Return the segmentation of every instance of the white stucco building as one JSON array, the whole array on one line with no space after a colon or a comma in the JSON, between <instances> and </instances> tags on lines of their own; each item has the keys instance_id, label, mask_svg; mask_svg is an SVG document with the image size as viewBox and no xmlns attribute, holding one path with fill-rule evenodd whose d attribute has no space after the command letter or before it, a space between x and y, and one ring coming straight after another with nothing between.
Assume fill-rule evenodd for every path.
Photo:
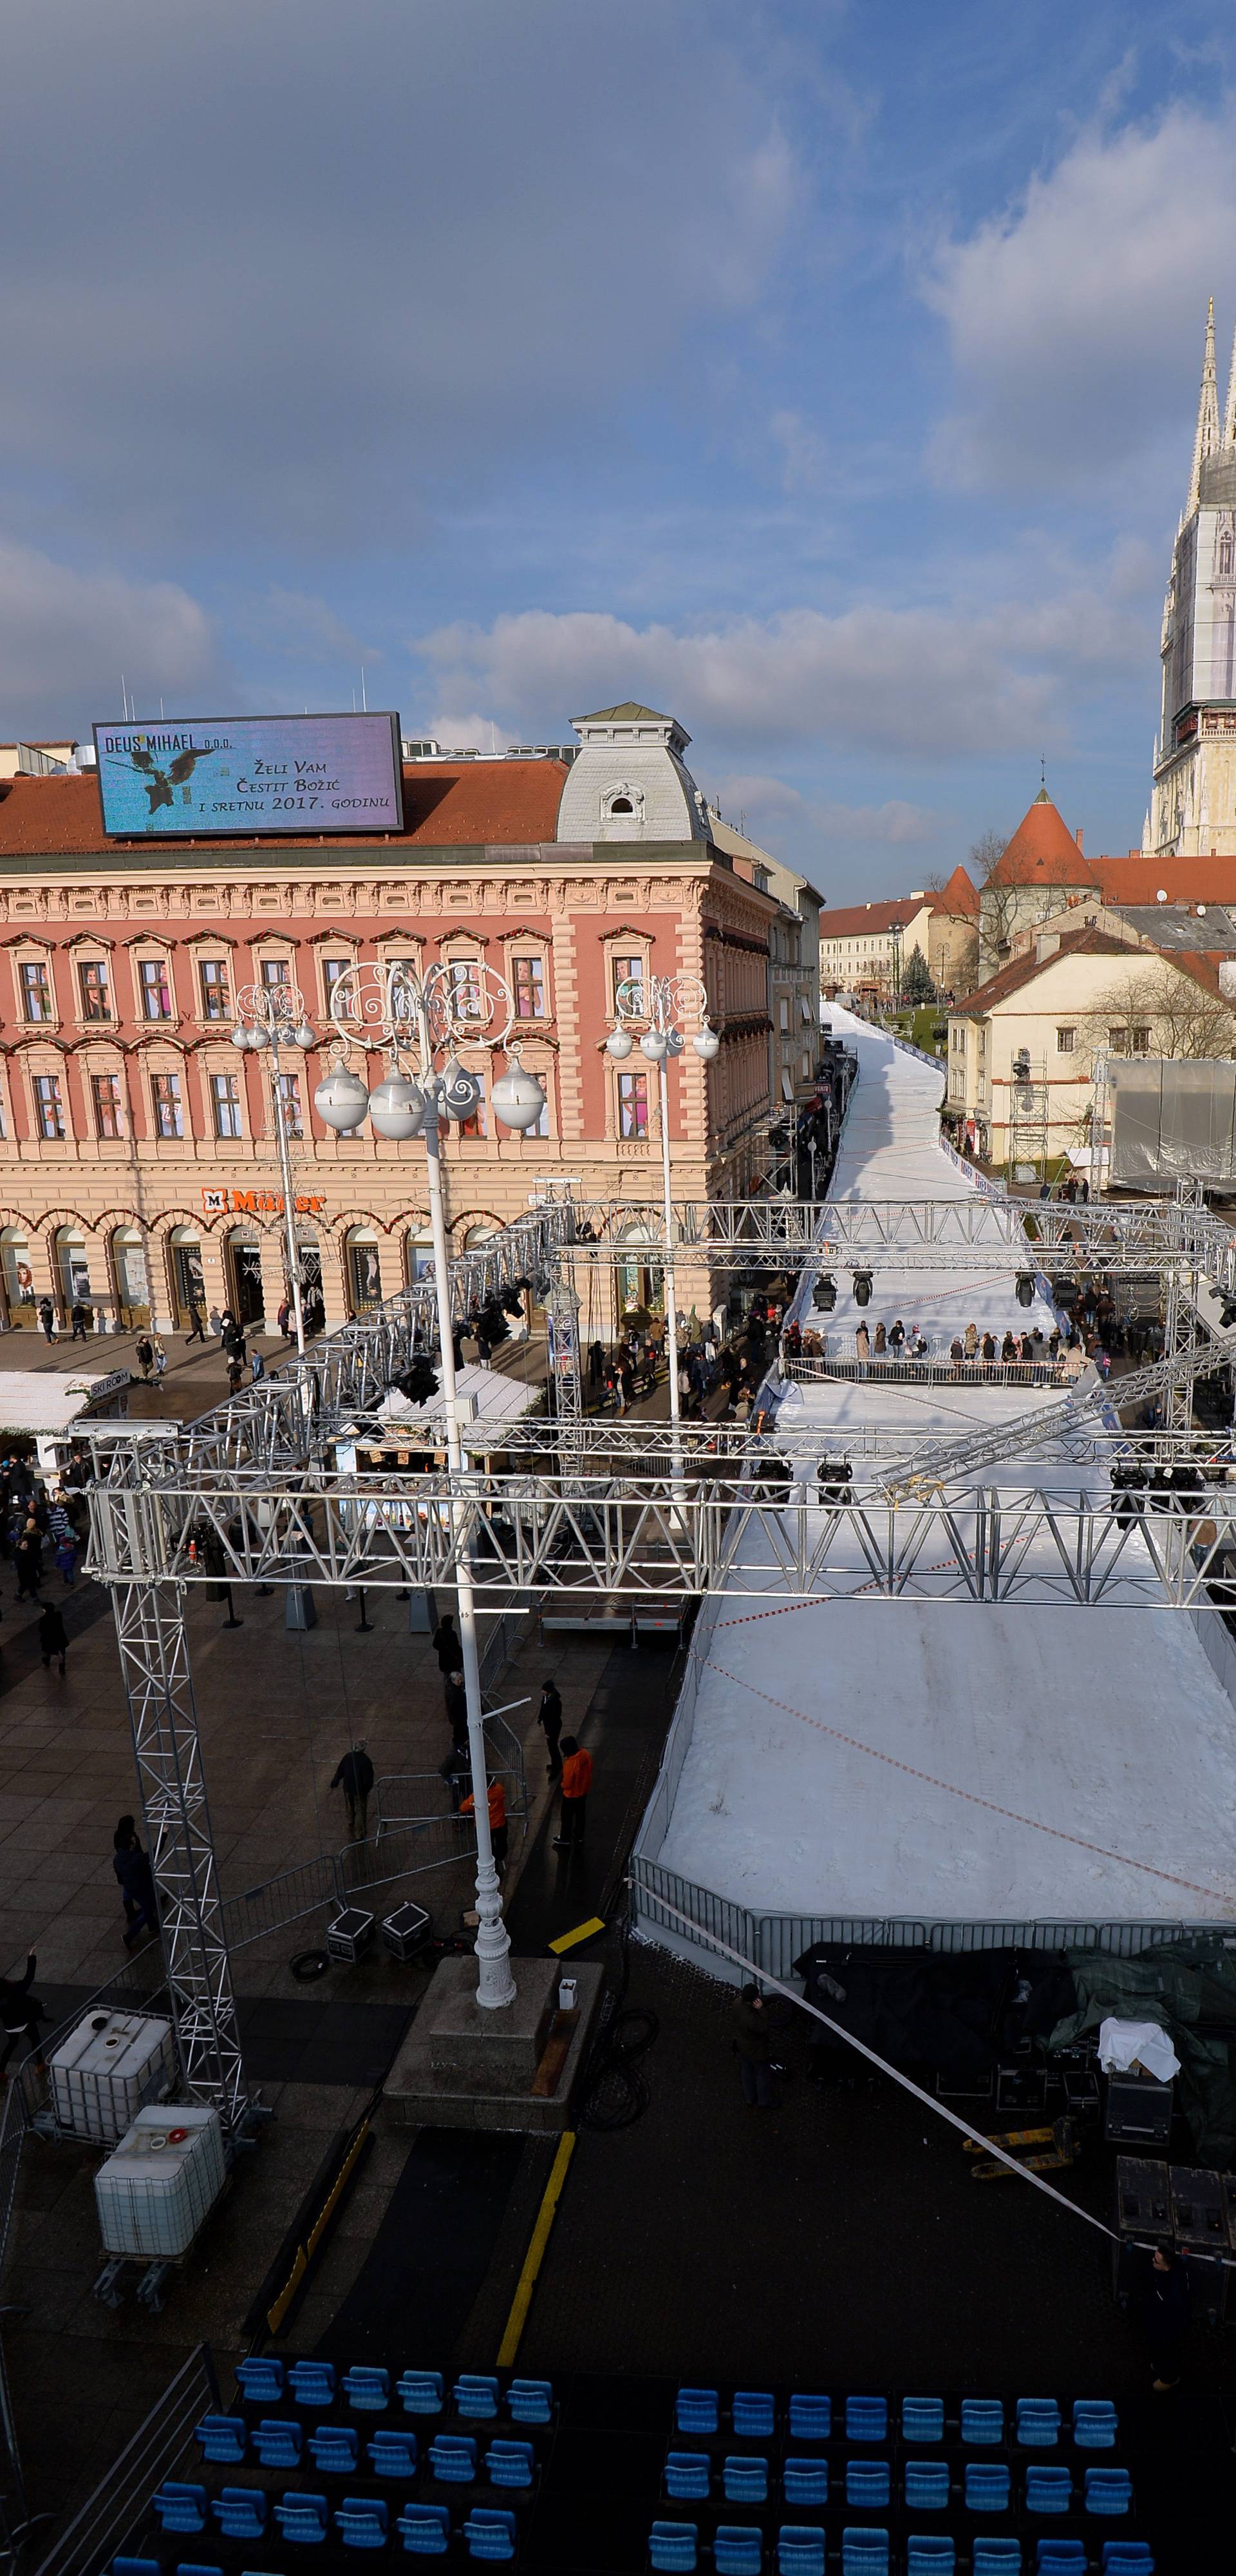
<instances>
[{"instance_id":1,"label":"white stucco building","mask_svg":"<svg viewBox=\"0 0 1236 2576\"><path fill-rule=\"evenodd\" d=\"M1188 496L1175 542L1162 629L1162 716L1143 848L1154 854L1236 856L1236 342L1221 425L1219 412L1212 299L1206 335L1201 391Z\"/></svg>"}]
</instances>

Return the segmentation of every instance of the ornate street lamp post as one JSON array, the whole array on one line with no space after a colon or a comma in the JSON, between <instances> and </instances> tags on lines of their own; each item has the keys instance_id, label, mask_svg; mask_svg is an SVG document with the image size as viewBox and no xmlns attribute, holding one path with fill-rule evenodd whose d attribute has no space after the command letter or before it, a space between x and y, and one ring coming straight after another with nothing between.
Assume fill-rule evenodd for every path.
<instances>
[{"instance_id":1,"label":"ornate street lamp post","mask_svg":"<svg viewBox=\"0 0 1236 2576\"><path fill-rule=\"evenodd\" d=\"M232 1030L232 1043L240 1050L266 1051L270 1057L272 1099L282 1184L287 1270L298 1352L303 1358L305 1347L300 1251L295 1228L293 1189L281 1056L289 1053L298 1064L316 1040L300 991L289 982L269 986L256 984L241 988L236 995L237 1026Z\"/></svg>"},{"instance_id":2,"label":"ornate street lamp post","mask_svg":"<svg viewBox=\"0 0 1236 2576\"><path fill-rule=\"evenodd\" d=\"M439 963L421 977L398 963L348 968L335 984L331 1001L336 1061L315 1092L315 1104L325 1123L341 1132L359 1127L367 1116L379 1135L399 1143L423 1136L426 1153L448 1459L453 1491L450 1513L456 1537L456 1578L477 1848L478 2005L494 2009L513 2003L516 1994L491 1839L476 1616L470 1568L460 1539L465 1518L464 1461L457 1410L449 1268L440 1174L440 1135L443 1118L462 1122L473 1114L482 1096L481 1080L458 1061L459 1045L505 1048L514 1019L514 1001L508 986L484 965L471 966L463 979ZM505 1072L491 1085L490 1103L501 1122L519 1133L535 1125L546 1102L541 1084L512 1055ZM347 1061L354 1049L363 1055L375 1040L386 1056L386 1070L372 1090Z\"/></svg>"},{"instance_id":3,"label":"ornate street lamp post","mask_svg":"<svg viewBox=\"0 0 1236 2576\"><path fill-rule=\"evenodd\" d=\"M636 1043L632 1028L644 1024L638 1043L643 1056L658 1069L663 1183L665 1309L673 1468L676 1488L682 1483L682 1464L678 1370L678 1318L674 1268L675 1232L672 1205L666 1061L683 1053L686 1041L682 1022L694 1020L699 1024L690 1044L704 1063L714 1061L720 1048L719 1034L709 1025L706 987L699 977L685 973L674 976L624 979L615 990L615 1012L618 1023L606 1041L609 1054L620 1063L630 1057Z\"/></svg>"}]
</instances>

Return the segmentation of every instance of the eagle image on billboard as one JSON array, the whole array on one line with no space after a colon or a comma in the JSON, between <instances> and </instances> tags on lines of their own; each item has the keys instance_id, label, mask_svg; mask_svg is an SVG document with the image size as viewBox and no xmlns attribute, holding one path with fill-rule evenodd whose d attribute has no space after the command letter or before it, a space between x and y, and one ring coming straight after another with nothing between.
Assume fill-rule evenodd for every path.
<instances>
[{"instance_id":1,"label":"eagle image on billboard","mask_svg":"<svg viewBox=\"0 0 1236 2576\"><path fill-rule=\"evenodd\" d=\"M377 713L123 723L93 726L104 829L114 836L378 833L403 829L400 719L397 713Z\"/></svg>"}]
</instances>

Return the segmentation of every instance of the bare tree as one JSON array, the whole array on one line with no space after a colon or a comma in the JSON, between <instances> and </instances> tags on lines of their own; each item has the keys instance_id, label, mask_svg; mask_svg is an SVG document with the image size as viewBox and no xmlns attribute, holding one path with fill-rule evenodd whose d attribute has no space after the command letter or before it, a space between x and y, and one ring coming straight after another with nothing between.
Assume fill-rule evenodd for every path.
<instances>
[{"instance_id":1,"label":"bare tree","mask_svg":"<svg viewBox=\"0 0 1236 2576\"><path fill-rule=\"evenodd\" d=\"M1115 1054L1144 1054L1171 1059L1227 1058L1236 1053L1236 1012L1181 965L1163 956L1142 963L1095 998L1083 1025L1092 1058L1104 1049Z\"/></svg>"},{"instance_id":2,"label":"bare tree","mask_svg":"<svg viewBox=\"0 0 1236 2576\"><path fill-rule=\"evenodd\" d=\"M1007 957L1012 931L1016 927L1021 888L1000 882L995 873L1007 847L1007 836L988 826L971 846L968 855L968 871L978 890L980 899L980 974L993 974Z\"/></svg>"}]
</instances>

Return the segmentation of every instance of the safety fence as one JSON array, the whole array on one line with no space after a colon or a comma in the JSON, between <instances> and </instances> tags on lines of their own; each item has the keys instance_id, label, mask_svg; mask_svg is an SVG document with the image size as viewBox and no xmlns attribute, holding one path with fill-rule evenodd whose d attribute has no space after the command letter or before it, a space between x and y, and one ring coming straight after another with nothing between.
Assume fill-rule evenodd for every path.
<instances>
[{"instance_id":1,"label":"safety fence","mask_svg":"<svg viewBox=\"0 0 1236 2576\"><path fill-rule=\"evenodd\" d=\"M394 1820L388 1830L296 1865L243 1893L223 1897L221 1904L225 1939L231 1953L321 1911L341 1912L360 1897L475 1856L475 1837L467 1821L444 1813Z\"/></svg>"},{"instance_id":2,"label":"safety fence","mask_svg":"<svg viewBox=\"0 0 1236 2576\"><path fill-rule=\"evenodd\" d=\"M957 1384L1022 1387L1045 1386L1067 1387L1077 1383L1085 1371L1066 1367L1064 1360L1035 1362L985 1362L980 1359L955 1361L944 1354L927 1358L878 1356L833 1355L831 1348L826 1356L805 1355L783 1360L783 1374L793 1381L811 1383L832 1379L855 1381L891 1381L903 1387L911 1385Z\"/></svg>"},{"instance_id":3,"label":"safety fence","mask_svg":"<svg viewBox=\"0 0 1236 2576\"><path fill-rule=\"evenodd\" d=\"M911 1949L942 1956L1008 1948L1042 1953L1077 1948L1127 1959L1164 1943L1229 1929L1218 1922L928 1919L756 1913L647 1858L637 1847L631 1863L630 1910L634 1929L676 1951L699 1952L702 1965L712 1956L718 1975L733 1981L740 1972L717 1952L718 1941L737 1951L761 1973L784 1979L793 1976L795 1960L813 1946Z\"/></svg>"},{"instance_id":4,"label":"safety fence","mask_svg":"<svg viewBox=\"0 0 1236 2576\"><path fill-rule=\"evenodd\" d=\"M979 1194L994 1200L1007 1201L1009 1196L1007 1189L976 1169L970 1161L961 1155L942 1131L939 1140L940 1148L945 1156L966 1178L969 1183Z\"/></svg>"},{"instance_id":5,"label":"safety fence","mask_svg":"<svg viewBox=\"0 0 1236 2576\"><path fill-rule=\"evenodd\" d=\"M37 2576L97 2576L98 2569L109 2567L149 2517L151 2494L195 2453L194 2427L204 2413L221 2410L221 2395L210 2348L200 2343L168 2384L131 2439L37 2569Z\"/></svg>"}]
</instances>

